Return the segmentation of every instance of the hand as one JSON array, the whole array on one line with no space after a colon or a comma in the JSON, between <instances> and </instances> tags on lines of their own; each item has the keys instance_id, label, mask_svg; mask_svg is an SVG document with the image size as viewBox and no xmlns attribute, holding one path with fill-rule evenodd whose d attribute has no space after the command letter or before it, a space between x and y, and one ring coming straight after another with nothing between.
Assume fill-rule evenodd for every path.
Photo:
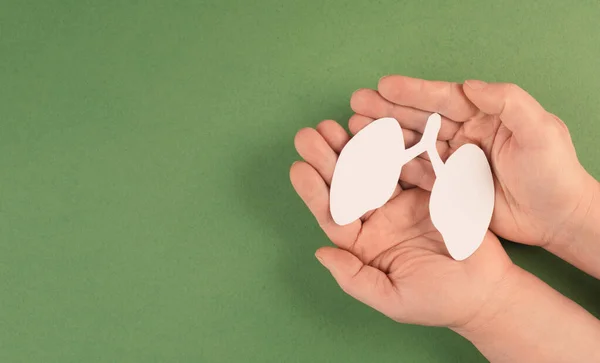
<instances>
[{"instance_id":1,"label":"hand","mask_svg":"<svg viewBox=\"0 0 600 363\"><path fill-rule=\"evenodd\" d=\"M517 242L548 247L553 244L568 243L574 239L598 191L597 183L579 163L567 127L559 118L544 110L536 100L514 84L489 84L479 81L468 81L463 85L445 82L434 82L400 76L390 76L380 79L378 91L363 89L353 93L351 105L356 114L350 120L349 129L355 133L375 118L395 117L413 139L419 139L427 118L433 111L444 115L439 135L438 149L443 160L464 143L475 143L483 149L490 161L495 178L496 202L490 229L500 236ZM428 180L433 180L432 176L424 176ZM424 186L431 189L431 182Z\"/></svg>"},{"instance_id":2,"label":"hand","mask_svg":"<svg viewBox=\"0 0 600 363\"><path fill-rule=\"evenodd\" d=\"M332 121L324 121L316 129L302 129L295 138L296 149L306 162L296 162L291 168L290 175L293 186L312 212L323 230L338 248L324 247L317 251L316 256L330 272L345 292L397 321L424 325L447 326L459 328L473 322L475 316L490 316L495 314L488 311L494 304L490 304L506 277L514 266L493 234L488 232L480 248L469 259L459 262L449 257L441 236L433 226L429 216L428 203L430 193L419 188L401 191L397 188L395 195L388 203L359 220L345 226L335 224L329 212L329 185L334 171L337 155L349 138L341 126ZM414 160L404 166L403 175L415 185L421 182L423 160Z\"/></svg>"},{"instance_id":3,"label":"hand","mask_svg":"<svg viewBox=\"0 0 600 363\"><path fill-rule=\"evenodd\" d=\"M331 121L323 121L316 129L302 129L295 138L296 148L306 162L297 162L291 167L290 176L295 189L313 213L322 229L339 248L323 247L315 255L331 273L342 288L350 295L397 321L425 325L448 326L469 340L492 362L534 361L538 362L593 361L600 359L600 351L596 343L600 337L600 323L589 313L527 272L512 264L496 237L488 232L480 248L464 261L455 261L448 256L440 235L433 226L429 217L428 204L429 192L419 188L404 190L397 188L392 199L382 207L349 225L339 226L334 223L329 212L329 185L338 154L349 137L339 125ZM415 159L404 166L401 176L411 184L427 187L433 180L422 177L428 163L422 159ZM417 141L417 133L405 132L407 146Z\"/></svg>"}]
</instances>

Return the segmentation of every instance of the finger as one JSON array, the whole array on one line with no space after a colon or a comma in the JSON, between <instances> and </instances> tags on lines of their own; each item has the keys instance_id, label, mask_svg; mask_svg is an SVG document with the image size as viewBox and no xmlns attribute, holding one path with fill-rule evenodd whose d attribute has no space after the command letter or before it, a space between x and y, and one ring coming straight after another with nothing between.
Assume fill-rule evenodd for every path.
<instances>
[{"instance_id":1,"label":"finger","mask_svg":"<svg viewBox=\"0 0 600 363\"><path fill-rule=\"evenodd\" d=\"M370 89L360 89L353 94L351 98L351 107L354 112L376 119L386 117L392 117L396 119L403 128L414 130L423 133L426 122L432 112L425 111L396 104L385 99L377 91ZM451 139L460 127L461 125L447 118L443 118L441 128L438 135L438 139L443 140Z\"/></svg>"},{"instance_id":2,"label":"finger","mask_svg":"<svg viewBox=\"0 0 600 363\"><path fill-rule=\"evenodd\" d=\"M359 258L347 251L331 247L324 247L316 251L316 257L330 272L343 291L356 299L388 316L392 316L398 309L400 302L395 290L392 282L385 273L371 266L363 264Z\"/></svg>"},{"instance_id":3,"label":"finger","mask_svg":"<svg viewBox=\"0 0 600 363\"><path fill-rule=\"evenodd\" d=\"M350 118L348 122L348 127L350 131L353 135L357 134L357 133L369 124L375 120L374 118L363 115L356 113L350 117Z\"/></svg>"},{"instance_id":4,"label":"finger","mask_svg":"<svg viewBox=\"0 0 600 363\"><path fill-rule=\"evenodd\" d=\"M333 150L337 153L341 152L341 151L345 145L349 140L349 136L345 130L336 122L331 120L325 120L318 125L317 129L328 143ZM395 197L401 190L400 186L396 186L391 198ZM371 210L361 217L361 221L366 220L372 214Z\"/></svg>"},{"instance_id":5,"label":"finger","mask_svg":"<svg viewBox=\"0 0 600 363\"><path fill-rule=\"evenodd\" d=\"M416 186L414 185L401 180L400 179L399 183L401 190L407 190L415 188Z\"/></svg>"},{"instance_id":6,"label":"finger","mask_svg":"<svg viewBox=\"0 0 600 363\"><path fill-rule=\"evenodd\" d=\"M316 169L328 186L331 182L337 159L337 155L325 140L321 134L312 128L304 128L297 133L294 140L295 146L300 156L308 163Z\"/></svg>"},{"instance_id":7,"label":"finger","mask_svg":"<svg viewBox=\"0 0 600 363\"><path fill-rule=\"evenodd\" d=\"M352 134L356 134L357 133L369 124L374 121L374 119L363 115L355 114L350 117L348 126ZM420 141L422 137L421 133L411 130L402 128L405 146L405 148L412 147ZM445 161L448 155L449 151L449 147L448 142L439 140L435 143L439 154L443 161ZM420 156L429 161L429 156L426 152Z\"/></svg>"},{"instance_id":8,"label":"finger","mask_svg":"<svg viewBox=\"0 0 600 363\"><path fill-rule=\"evenodd\" d=\"M409 183L427 191L431 191L436 178L432 165L429 161L419 158L415 158L403 166L400 176L400 180Z\"/></svg>"},{"instance_id":9,"label":"finger","mask_svg":"<svg viewBox=\"0 0 600 363\"><path fill-rule=\"evenodd\" d=\"M332 120L325 120L317 125L316 129L322 136L332 149L338 154L339 154L345 145L349 140L349 136L342 126L336 122Z\"/></svg>"},{"instance_id":10,"label":"finger","mask_svg":"<svg viewBox=\"0 0 600 363\"><path fill-rule=\"evenodd\" d=\"M312 129L307 128L299 131L295 140L297 150L302 157L317 170L326 183L330 185L334 173L337 156L330 145L325 140L324 136ZM348 136L341 126L333 121L324 121L318 126L322 131L332 142L336 148L342 149L346 142ZM395 196L400 192L400 186L397 185L392 195ZM361 219L361 221L367 219L371 215L368 211ZM331 156L330 158L322 156L331 154L334 153L335 160L331 161ZM340 135L343 131L344 136Z\"/></svg>"},{"instance_id":11,"label":"finger","mask_svg":"<svg viewBox=\"0 0 600 363\"><path fill-rule=\"evenodd\" d=\"M378 87L379 93L386 99L396 104L411 107L430 112L436 112L458 122L462 122L466 121L478 113L477 109L464 94L461 85L456 83L439 81L430 81L398 75L383 77L379 82Z\"/></svg>"},{"instance_id":12,"label":"finger","mask_svg":"<svg viewBox=\"0 0 600 363\"><path fill-rule=\"evenodd\" d=\"M499 116L503 123L513 134L518 141L522 141L527 144L531 143L546 142L546 138L542 132L544 125L550 118L549 114L544 109L532 96L518 86L513 84L505 83L494 83L488 84L482 81L474 80L465 81L463 88L466 95L482 112L493 115Z\"/></svg>"},{"instance_id":13,"label":"finger","mask_svg":"<svg viewBox=\"0 0 600 363\"><path fill-rule=\"evenodd\" d=\"M348 225L342 226L337 225L333 220L330 213L329 204L329 190L323 179L315 169L307 163L303 162L295 162L290 169L290 179L295 190L315 217L319 225L334 244L342 248L350 248L356 239L361 228L361 221L356 221Z\"/></svg>"},{"instance_id":14,"label":"finger","mask_svg":"<svg viewBox=\"0 0 600 363\"><path fill-rule=\"evenodd\" d=\"M389 200L387 203L375 211L365 223L356 241L352 246L351 252L358 257L365 263L369 263L382 253L397 245L402 241L408 240L427 231L419 229L423 227L419 223L425 219L430 220L429 215L428 201L430 193L418 188L400 192L398 196Z\"/></svg>"}]
</instances>

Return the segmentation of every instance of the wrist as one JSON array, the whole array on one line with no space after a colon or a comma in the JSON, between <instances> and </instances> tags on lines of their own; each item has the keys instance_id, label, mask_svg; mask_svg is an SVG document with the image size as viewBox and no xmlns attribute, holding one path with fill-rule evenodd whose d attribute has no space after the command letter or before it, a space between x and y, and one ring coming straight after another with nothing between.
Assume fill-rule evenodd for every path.
<instances>
[{"instance_id":1,"label":"wrist","mask_svg":"<svg viewBox=\"0 0 600 363\"><path fill-rule=\"evenodd\" d=\"M474 343L484 336L489 334L489 332L494 330L494 326L497 320L504 319L506 315L510 313L510 308L515 304L515 300L520 296L520 291L527 288L526 276L527 272L513 264L507 271L505 277L497 285L492 296L486 302L481 308L479 312L472 317L469 321L459 326L451 327L451 329L468 340Z\"/></svg>"},{"instance_id":2,"label":"wrist","mask_svg":"<svg viewBox=\"0 0 600 363\"><path fill-rule=\"evenodd\" d=\"M597 236L600 231L600 199L600 184L590 175L586 173L584 185L582 187L582 195L577 207L572 213L571 217L565 224L562 229L562 233L555 237L552 242L545 246L548 250L560 248L566 248L578 242L588 240L594 236Z\"/></svg>"},{"instance_id":3,"label":"wrist","mask_svg":"<svg viewBox=\"0 0 600 363\"><path fill-rule=\"evenodd\" d=\"M600 183L588 174L580 203L577 209L573 212L572 217L564 226L561 232L552 242L544 246L545 249L572 264L594 276L600 278L600 234Z\"/></svg>"},{"instance_id":4,"label":"wrist","mask_svg":"<svg viewBox=\"0 0 600 363\"><path fill-rule=\"evenodd\" d=\"M480 314L463 326L451 329L468 340L491 362L552 362L575 361L600 361L600 349L597 344L600 339L600 322L592 315L575 303L556 291L533 275L516 266L507 277L505 283L498 287L497 295Z\"/></svg>"}]
</instances>

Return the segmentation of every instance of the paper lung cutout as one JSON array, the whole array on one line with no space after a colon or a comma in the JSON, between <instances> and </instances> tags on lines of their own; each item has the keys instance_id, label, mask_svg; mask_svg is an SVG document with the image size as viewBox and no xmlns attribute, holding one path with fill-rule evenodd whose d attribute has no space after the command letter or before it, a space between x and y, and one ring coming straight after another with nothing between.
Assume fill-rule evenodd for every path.
<instances>
[{"instance_id":1,"label":"paper lung cutout","mask_svg":"<svg viewBox=\"0 0 600 363\"><path fill-rule=\"evenodd\" d=\"M374 121L354 136L343 149L338 159L331 184L330 199L331 214L335 222L340 225L346 225L358 219L368 211L381 207L389 200L398 182L402 166L424 152L428 153L436 175L430 201L430 214L433 224L440 233L451 256L457 260L465 260L481 245L490 223L494 205L494 186L492 174L486 157L482 150L473 144L465 144L452 154L444 164L437 153L436 144L437 135L441 126L441 118L439 114L432 114L429 118L421 141L409 149L405 149L402 131L397 121L392 118L385 118Z\"/></svg>"},{"instance_id":2,"label":"paper lung cutout","mask_svg":"<svg viewBox=\"0 0 600 363\"><path fill-rule=\"evenodd\" d=\"M399 156L404 152L404 142L402 130L397 121L392 118L384 118L375 121L355 135L340 153L333 176L330 197L330 206L332 215L335 222L340 225L348 224L358 219L368 211L383 206L391 197L398 182L402 166Z\"/></svg>"},{"instance_id":3,"label":"paper lung cutout","mask_svg":"<svg viewBox=\"0 0 600 363\"><path fill-rule=\"evenodd\" d=\"M490 223L494 206L494 182L488 161L483 151L474 144L465 144L453 153L447 160L441 172L436 174L436 180L433 187L430 199L430 216L435 227L442 235L446 246L451 256L457 260L463 260L470 256L480 245L484 238Z\"/></svg>"}]
</instances>

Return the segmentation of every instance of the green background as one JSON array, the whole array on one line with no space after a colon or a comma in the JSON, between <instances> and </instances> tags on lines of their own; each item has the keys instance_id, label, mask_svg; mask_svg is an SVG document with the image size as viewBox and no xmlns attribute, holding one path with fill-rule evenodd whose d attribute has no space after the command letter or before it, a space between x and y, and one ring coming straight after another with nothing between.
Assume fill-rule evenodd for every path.
<instances>
[{"instance_id":1,"label":"green background","mask_svg":"<svg viewBox=\"0 0 600 363\"><path fill-rule=\"evenodd\" d=\"M519 83L568 124L582 162L595 177L600 177L600 101L599 1L403 1L399 0L361 1L0 1L0 362L483 362L483 357L467 342L447 330L397 324L346 296L313 257L315 248L329 243L288 183L288 166L297 158L292 144L295 130L327 118L347 122L351 92L360 87L374 87L381 76L392 73L462 82L466 77ZM506 244L514 260L599 316L600 283L537 248Z\"/></svg>"}]
</instances>

